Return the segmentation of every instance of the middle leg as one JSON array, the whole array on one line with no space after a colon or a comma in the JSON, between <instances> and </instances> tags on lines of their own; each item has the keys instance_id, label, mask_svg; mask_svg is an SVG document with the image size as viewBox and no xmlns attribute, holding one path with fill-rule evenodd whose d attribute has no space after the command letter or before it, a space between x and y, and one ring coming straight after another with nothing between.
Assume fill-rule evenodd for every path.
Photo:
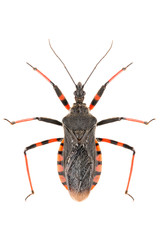
<instances>
[{"instance_id":1,"label":"middle leg","mask_svg":"<svg viewBox=\"0 0 160 240\"><path fill-rule=\"evenodd\" d=\"M49 123L54 124L61 126L62 126L62 123L60 121L53 119L41 117L33 117L35 118L30 118L14 121L9 121L9 120L5 118L4 120L8 121L11 125L13 125L19 123L26 122L34 120L37 120Z\"/></svg>"},{"instance_id":2,"label":"middle leg","mask_svg":"<svg viewBox=\"0 0 160 240\"><path fill-rule=\"evenodd\" d=\"M147 121L138 120L130 118L120 117L116 117L114 118L105 119L97 123L97 126L100 126L101 125L110 123L118 121L125 120L134 122L141 123L147 125L152 121L156 119L151 119L151 120L147 122Z\"/></svg>"}]
</instances>

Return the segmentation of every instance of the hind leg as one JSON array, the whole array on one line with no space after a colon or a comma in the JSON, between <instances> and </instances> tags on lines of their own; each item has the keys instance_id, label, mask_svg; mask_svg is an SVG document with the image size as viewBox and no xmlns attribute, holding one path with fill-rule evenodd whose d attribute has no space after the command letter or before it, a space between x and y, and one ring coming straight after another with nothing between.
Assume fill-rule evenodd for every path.
<instances>
[{"instance_id":1,"label":"hind leg","mask_svg":"<svg viewBox=\"0 0 160 240\"><path fill-rule=\"evenodd\" d=\"M24 153L26 165L27 172L30 185L31 189L31 194L30 194L24 199L27 200L27 198L33 194L34 194L34 192L31 180L29 169L28 163L27 154L26 152L31 149L41 146L45 145L46 144L54 142L58 142L62 141L63 138L55 138L51 139L40 142L33 144L25 148Z\"/></svg>"},{"instance_id":2,"label":"hind leg","mask_svg":"<svg viewBox=\"0 0 160 240\"><path fill-rule=\"evenodd\" d=\"M104 138L97 138L97 141L100 142L105 142L110 143L115 145L120 146L127 149L131 150L133 152L132 157L131 165L130 169L129 176L126 189L125 194L130 195L129 196L134 200L134 198L129 194L128 194L128 190L130 182L133 169L134 158L135 156L135 152L134 148L126 144L112 140Z\"/></svg>"}]
</instances>

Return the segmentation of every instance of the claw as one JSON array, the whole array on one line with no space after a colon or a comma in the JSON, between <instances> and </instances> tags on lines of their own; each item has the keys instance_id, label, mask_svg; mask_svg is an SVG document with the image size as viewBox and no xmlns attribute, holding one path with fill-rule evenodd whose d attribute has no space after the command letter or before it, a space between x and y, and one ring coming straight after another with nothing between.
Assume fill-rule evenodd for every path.
<instances>
[{"instance_id":1,"label":"claw","mask_svg":"<svg viewBox=\"0 0 160 240\"><path fill-rule=\"evenodd\" d=\"M33 70L37 70L38 69L32 66L32 65L27 62L26 63L31 67L32 67Z\"/></svg>"},{"instance_id":2,"label":"claw","mask_svg":"<svg viewBox=\"0 0 160 240\"><path fill-rule=\"evenodd\" d=\"M12 122L7 119L4 118L4 120L8 121L11 125L15 124L14 120L13 122Z\"/></svg>"},{"instance_id":3,"label":"claw","mask_svg":"<svg viewBox=\"0 0 160 240\"><path fill-rule=\"evenodd\" d=\"M132 61L131 63L127 65L127 66L122 69L125 70L132 64L134 63Z\"/></svg>"},{"instance_id":4,"label":"claw","mask_svg":"<svg viewBox=\"0 0 160 240\"><path fill-rule=\"evenodd\" d=\"M147 125L154 120L157 120L154 118L149 121L144 123Z\"/></svg>"},{"instance_id":5,"label":"claw","mask_svg":"<svg viewBox=\"0 0 160 240\"><path fill-rule=\"evenodd\" d=\"M128 193L127 189L125 193L126 194L130 197L131 197L134 202L134 198L129 194Z\"/></svg>"},{"instance_id":6,"label":"claw","mask_svg":"<svg viewBox=\"0 0 160 240\"><path fill-rule=\"evenodd\" d=\"M32 194L33 196L34 192L32 189L32 193L28 195L25 199L25 202Z\"/></svg>"}]
</instances>

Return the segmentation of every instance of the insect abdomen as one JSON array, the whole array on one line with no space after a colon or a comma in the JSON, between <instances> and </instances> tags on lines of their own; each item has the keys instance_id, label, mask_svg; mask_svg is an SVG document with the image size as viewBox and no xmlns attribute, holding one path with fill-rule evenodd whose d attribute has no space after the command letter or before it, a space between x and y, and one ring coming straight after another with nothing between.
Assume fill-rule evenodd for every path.
<instances>
[{"instance_id":1,"label":"insect abdomen","mask_svg":"<svg viewBox=\"0 0 160 240\"><path fill-rule=\"evenodd\" d=\"M84 146L80 145L73 149L70 155L65 161L66 163L64 167L63 151L63 147L64 141L63 139L59 147L57 164L58 168L58 173L61 181L64 186L68 189L71 196L74 200L81 201L88 197L90 190L92 190L95 186L99 180L101 172L102 165L102 161L100 148L98 143L96 139L95 141L96 159L92 159L92 158L88 156L88 153Z\"/></svg>"}]
</instances>

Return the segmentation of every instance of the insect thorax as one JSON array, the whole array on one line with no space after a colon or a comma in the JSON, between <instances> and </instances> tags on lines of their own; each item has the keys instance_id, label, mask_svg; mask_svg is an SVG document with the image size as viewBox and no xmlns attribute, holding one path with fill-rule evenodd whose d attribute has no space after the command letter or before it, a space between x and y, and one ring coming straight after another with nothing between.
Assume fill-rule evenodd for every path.
<instances>
[{"instance_id":1,"label":"insect thorax","mask_svg":"<svg viewBox=\"0 0 160 240\"><path fill-rule=\"evenodd\" d=\"M74 130L72 131L79 130L88 130L96 126L97 120L94 116L90 114L89 110L85 103L74 103L71 109L70 108L70 113L66 116L64 117L62 121L65 127L66 126L69 130Z\"/></svg>"}]
</instances>

